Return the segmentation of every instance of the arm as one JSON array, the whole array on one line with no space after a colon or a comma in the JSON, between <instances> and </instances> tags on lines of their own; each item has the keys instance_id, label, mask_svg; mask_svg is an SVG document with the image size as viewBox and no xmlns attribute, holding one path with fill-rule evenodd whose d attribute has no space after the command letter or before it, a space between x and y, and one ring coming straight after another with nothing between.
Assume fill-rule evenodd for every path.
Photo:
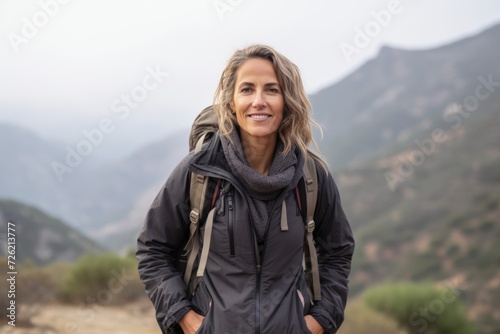
<instances>
[{"instance_id":1,"label":"arm","mask_svg":"<svg viewBox=\"0 0 500 334\"><path fill-rule=\"evenodd\" d=\"M318 259L320 275L322 299L316 302L309 312L321 325L325 329L325 333L335 333L343 322L348 290L348 278L351 267L351 261L354 250L354 241L351 229L341 205L338 189L330 173L326 174L322 168L317 168L318 176L318 202L316 207L315 216L316 227L314 233L318 251Z\"/></svg>"},{"instance_id":2,"label":"arm","mask_svg":"<svg viewBox=\"0 0 500 334\"><path fill-rule=\"evenodd\" d=\"M188 299L186 286L183 281L182 276L176 266L178 256L189 236L189 175L186 159L172 172L165 185L152 203L137 241L137 249L136 253L140 278L145 286L146 293L155 307L157 321L165 334L166 329L175 325L191 308L191 304Z\"/></svg>"}]
</instances>

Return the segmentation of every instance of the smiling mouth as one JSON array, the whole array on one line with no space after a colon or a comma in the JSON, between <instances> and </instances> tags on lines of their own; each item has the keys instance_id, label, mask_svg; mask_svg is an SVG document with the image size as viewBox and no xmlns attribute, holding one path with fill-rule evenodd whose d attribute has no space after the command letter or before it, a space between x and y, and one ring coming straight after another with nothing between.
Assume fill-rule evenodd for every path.
<instances>
[{"instance_id":1,"label":"smiling mouth","mask_svg":"<svg viewBox=\"0 0 500 334\"><path fill-rule=\"evenodd\" d=\"M271 115L261 114L252 114L254 115L249 115L249 117L253 119L260 120L267 119L271 117Z\"/></svg>"}]
</instances>

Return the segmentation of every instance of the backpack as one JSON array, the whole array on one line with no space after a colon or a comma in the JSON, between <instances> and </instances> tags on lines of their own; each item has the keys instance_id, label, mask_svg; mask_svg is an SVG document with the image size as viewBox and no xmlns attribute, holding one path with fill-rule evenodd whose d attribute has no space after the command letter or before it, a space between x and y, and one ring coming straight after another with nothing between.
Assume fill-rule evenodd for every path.
<instances>
[{"instance_id":1,"label":"backpack","mask_svg":"<svg viewBox=\"0 0 500 334\"><path fill-rule=\"evenodd\" d=\"M189 215L190 223L190 236L184 249L186 261L184 272L184 281L190 294L194 291L197 283L204 273L209 251L215 210L214 205L219 186L219 179L213 195L211 208L206 218L203 245L195 278L191 277L195 260L200 250L199 229L209 177L192 172L190 187L190 202L191 210ZM304 248L303 267L311 302L321 300L321 295L318 261L313 235L315 224L313 217L316 205L318 188L315 162L311 156L307 156L303 169L305 187L307 210L305 225L306 232ZM193 124L189 138L189 150L196 153L200 151L204 142L213 136L218 130L218 120L213 107L209 106L198 115ZM286 214L282 214L281 223L282 230L287 230ZM303 211L298 194L298 187L296 191L299 208Z\"/></svg>"}]
</instances>

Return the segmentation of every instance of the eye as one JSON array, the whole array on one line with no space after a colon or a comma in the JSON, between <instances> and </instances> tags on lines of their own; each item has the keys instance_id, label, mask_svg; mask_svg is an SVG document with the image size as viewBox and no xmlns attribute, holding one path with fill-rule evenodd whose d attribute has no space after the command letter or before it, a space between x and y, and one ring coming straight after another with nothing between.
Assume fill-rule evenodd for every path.
<instances>
[{"instance_id":1,"label":"eye","mask_svg":"<svg viewBox=\"0 0 500 334\"><path fill-rule=\"evenodd\" d=\"M244 87L240 89L240 92L243 93L247 93L252 92L252 89L249 87Z\"/></svg>"},{"instance_id":2,"label":"eye","mask_svg":"<svg viewBox=\"0 0 500 334\"><path fill-rule=\"evenodd\" d=\"M270 87L272 88L269 88L266 90L270 93L275 94L279 94L280 92L278 88Z\"/></svg>"}]
</instances>

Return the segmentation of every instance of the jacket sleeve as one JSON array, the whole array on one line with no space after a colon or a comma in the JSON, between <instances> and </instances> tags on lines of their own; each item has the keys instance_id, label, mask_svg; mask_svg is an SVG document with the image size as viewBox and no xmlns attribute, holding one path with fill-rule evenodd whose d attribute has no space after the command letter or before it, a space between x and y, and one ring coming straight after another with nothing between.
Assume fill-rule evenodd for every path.
<instances>
[{"instance_id":1,"label":"jacket sleeve","mask_svg":"<svg viewBox=\"0 0 500 334\"><path fill-rule=\"evenodd\" d=\"M314 304L309 313L324 327L326 333L336 333L344 319L344 313L348 292L348 277L350 273L352 256L354 251L354 238L349 224L341 205L338 189L330 173L326 173L321 167L317 166L318 178L318 200L314 217L316 224L314 235L317 248L322 298Z\"/></svg>"},{"instance_id":2,"label":"jacket sleeve","mask_svg":"<svg viewBox=\"0 0 500 334\"><path fill-rule=\"evenodd\" d=\"M150 207L141 231L138 237L136 253L138 264L139 276L145 287L146 292L155 307L157 320L164 334L168 328L177 325L177 321L192 307L187 295L187 290L181 274L177 268L177 259L189 235L189 184L190 174L187 170L186 158L171 174L167 181L154 200Z\"/></svg>"}]
</instances>

